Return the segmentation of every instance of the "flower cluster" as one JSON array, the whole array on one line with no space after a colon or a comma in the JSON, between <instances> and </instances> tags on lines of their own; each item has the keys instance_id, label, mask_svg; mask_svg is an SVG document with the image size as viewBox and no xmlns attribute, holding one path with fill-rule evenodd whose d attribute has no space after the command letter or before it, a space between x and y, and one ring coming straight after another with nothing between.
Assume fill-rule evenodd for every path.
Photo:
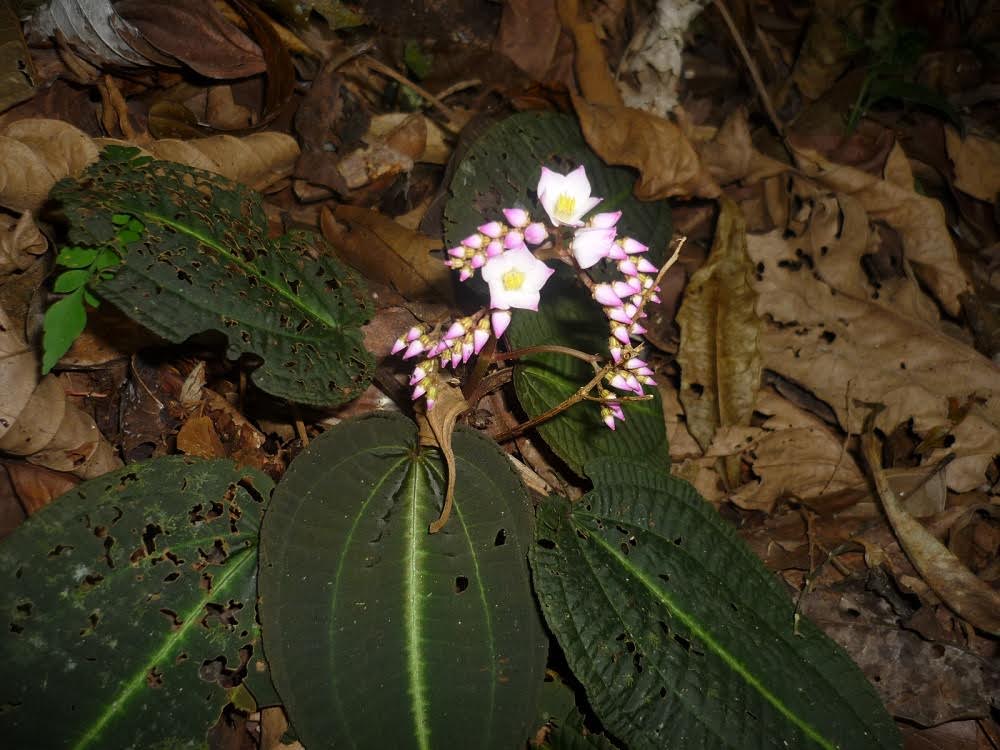
<instances>
[{"instance_id":1,"label":"flower cluster","mask_svg":"<svg viewBox=\"0 0 1000 750\"><path fill-rule=\"evenodd\" d=\"M600 403L602 421L613 430L616 420L623 420L622 399L644 397L644 386L655 385L649 365L640 356L642 344L633 344L646 330L641 323L647 302L658 302L656 279L659 269L644 257L649 247L629 237L619 237L617 226L621 211L599 213L583 220L603 199L594 197L583 165L565 176L542 167L536 193L550 223L536 222L524 208L503 208L504 220L490 220L448 252L447 263L465 282L480 272L490 291L490 307L441 327L414 326L394 343L392 354L402 353L403 359L417 359L409 381L414 399L425 397L428 409L433 407L436 395L435 376L439 370L464 363L480 352L492 336L501 337L510 323L512 307L537 311L542 288L554 271L530 249L553 241L557 256L575 268L577 274L603 308L609 324L609 346L612 362L597 370L602 374L593 399ZM601 263L617 271L602 275L612 281L594 282L588 270ZM617 395L609 387L628 395Z\"/></svg>"}]
</instances>

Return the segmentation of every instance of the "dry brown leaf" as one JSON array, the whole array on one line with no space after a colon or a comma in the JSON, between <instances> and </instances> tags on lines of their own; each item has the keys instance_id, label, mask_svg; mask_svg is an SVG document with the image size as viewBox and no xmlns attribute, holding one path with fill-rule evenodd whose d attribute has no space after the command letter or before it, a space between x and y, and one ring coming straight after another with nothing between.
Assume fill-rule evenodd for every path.
<instances>
[{"instance_id":1,"label":"dry brown leaf","mask_svg":"<svg viewBox=\"0 0 1000 750\"><path fill-rule=\"evenodd\" d=\"M955 174L954 186L975 198L991 203L995 202L1000 192L1000 142L970 134L963 139L951 125L945 127L945 142L948 156L954 166Z\"/></svg>"},{"instance_id":2,"label":"dry brown leaf","mask_svg":"<svg viewBox=\"0 0 1000 750\"><path fill-rule=\"evenodd\" d=\"M47 119L22 119L0 127L0 206L20 211L37 211L47 198L49 190L58 179L76 175L98 158L100 147L111 144L133 146L128 142L111 139L93 139L66 122ZM189 141L161 140L144 145L145 152L159 158L209 170L261 191L290 174L298 153L298 145L289 135L273 132L262 132L239 138L223 135Z\"/></svg>"},{"instance_id":3,"label":"dry brown leaf","mask_svg":"<svg viewBox=\"0 0 1000 750\"><path fill-rule=\"evenodd\" d=\"M755 294L749 282L753 267L747 254L745 225L739 208L733 202L723 197L714 243L708 261L691 278L677 317L681 330L680 348L677 359L681 367L680 399L685 409L688 429L702 447L708 449L717 428L747 425L752 414L754 399L760 383L761 361L758 346L761 324L755 312ZM730 460L726 473L731 487L738 481L738 463Z\"/></svg>"},{"instance_id":4,"label":"dry brown leaf","mask_svg":"<svg viewBox=\"0 0 1000 750\"><path fill-rule=\"evenodd\" d=\"M945 546L905 511L889 484L881 465L880 448L873 434L868 432L862 438L864 456L871 472L885 513L909 559L931 589L957 614L975 626L994 635L1000 635L1000 595L977 577Z\"/></svg>"},{"instance_id":5,"label":"dry brown leaf","mask_svg":"<svg viewBox=\"0 0 1000 750\"><path fill-rule=\"evenodd\" d=\"M494 44L494 49L507 57L534 79L543 82L553 80L570 83L569 65L562 64L559 53L562 26L557 13L554 0L509 0L504 3L499 29Z\"/></svg>"},{"instance_id":6,"label":"dry brown leaf","mask_svg":"<svg viewBox=\"0 0 1000 750\"><path fill-rule=\"evenodd\" d=\"M739 108L729 115L712 139L699 145L698 152L705 167L719 185L723 185L732 182L741 181L751 184L788 171L793 167L765 155L755 149L751 139L746 110Z\"/></svg>"},{"instance_id":7,"label":"dry brown leaf","mask_svg":"<svg viewBox=\"0 0 1000 750\"><path fill-rule=\"evenodd\" d=\"M418 411L416 417L420 445L439 448L444 459L447 476L444 502L440 516L429 525L429 533L438 533L448 522L452 510L456 473L455 459L452 447L452 437L457 418L469 408L460 388L446 383L439 383L434 408L428 411Z\"/></svg>"},{"instance_id":8,"label":"dry brown leaf","mask_svg":"<svg viewBox=\"0 0 1000 750\"><path fill-rule=\"evenodd\" d=\"M858 199L872 218L885 221L901 235L905 257L913 266L917 274L949 313L957 316L961 309L959 295L970 290L970 284L958 261L956 249L947 227L944 209L937 200L920 195L910 188L905 188L857 169L833 163L812 149L795 149L796 160L801 170L820 184L834 191L851 195Z\"/></svg>"},{"instance_id":9,"label":"dry brown leaf","mask_svg":"<svg viewBox=\"0 0 1000 750\"><path fill-rule=\"evenodd\" d=\"M843 428L858 435L864 415L848 403L853 399L886 405L875 424L886 432L912 418L914 431L921 435L936 427L950 429L949 399L964 403L974 394L978 394L975 413L991 426L993 452L1000 452L1000 368L970 347L943 333L937 325L914 317L907 307L898 308L852 290L844 291L827 282L828 270L820 256L813 259L813 270L795 250L798 238L784 239L780 231L748 238L748 250L759 271L753 283L758 295L757 313L771 322L760 337L764 366L805 388L832 408ZM983 437L979 435L966 447L957 435L949 450L960 456L983 456ZM846 268L829 268L829 276L850 279Z\"/></svg>"},{"instance_id":10,"label":"dry brown leaf","mask_svg":"<svg viewBox=\"0 0 1000 750\"><path fill-rule=\"evenodd\" d=\"M38 256L43 255L48 247L48 241L38 229L30 211L26 211L18 218L0 214L0 276L5 276L14 272L24 270L37 260Z\"/></svg>"},{"instance_id":11,"label":"dry brown leaf","mask_svg":"<svg viewBox=\"0 0 1000 750\"><path fill-rule=\"evenodd\" d=\"M790 78L807 99L817 99L829 89L844 71L855 54L844 31L845 24L860 31L850 19L861 15L861 7L836 0L821 0L814 4L814 11Z\"/></svg>"},{"instance_id":12,"label":"dry brown leaf","mask_svg":"<svg viewBox=\"0 0 1000 750\"><path fill-rule=\"evenodd\" d=\"M206 101L205 118L208 124L218 130L238 130L250 127L254 123L255 113L253 109L236 103L233 94L232 86L228 85L210 87L206 93Z\"/></svg>"},{"instance_id":13,"label":"dry brown leaf","mask_svg":"<svg viewBox=\"0 0 1000 750\"><path fill-rule=\"evenodd\" d=\"M656 200L669 197L691 197L716 198L721 192L713 177L701 162L696 151L677 125L668 120L637 109L591 104L580 97L573 95L573 101L587 144L606 162L613 165L622 164L636 168L641 173L633 191L640 200Z\"/></svg>"},{"instance_id":14,"label":"dry brown leaf","mask_svg":"<svg viewBox=\"0 0 1000 750\"><path fill-rule=\"evenodd\" d=\"M20 502L28 516L36 513L52 501L79 484L80 480L70 474L27 463L4 461L3 465Z\"/></svg>"},{"instance_id":15,"label":"dry brown leaf","mask_svg":"<svg viewBox=\"0 0 1000 750\"><path fill-rule=\"evenodd\" d=\"M184 424L179 431L177 437L177 447L179 451L187 455L208 459L222 458L226 456L226 452L215 426L214 422L210 416L192 415Z\"/></svg>"},{"instance_id":16,"label":"dry brown leaf","mask_svg":"<svg viewBox=\"0 0 1000 750\"><path fill-rule=\"evenodd\" d=\"M407 299L419 299L448 300L452 298L450 271L441 260L432 256L430 251L441 248L440 241L401 226L388 217L367 208L341 205L336 207L335 214L324 207L321 214L321 227L324 237L333 244L339 256L370 279L391 285Z\"/></svg>"},{"instance_id":17,"label":"dry brown leaf","mask_svg":"<svg viewBox=\"0 0 1000 750\"><path fill-rule=\"evenodd\" d=\"M556 0L556 6L560 20L565 28L572 34L576 50L574 60L574 66L579 86L584 98L590 103L616 108L622 108L624 103L612 76L594 24L580 15L579 0Z\"/></svg>"}]
</instances>

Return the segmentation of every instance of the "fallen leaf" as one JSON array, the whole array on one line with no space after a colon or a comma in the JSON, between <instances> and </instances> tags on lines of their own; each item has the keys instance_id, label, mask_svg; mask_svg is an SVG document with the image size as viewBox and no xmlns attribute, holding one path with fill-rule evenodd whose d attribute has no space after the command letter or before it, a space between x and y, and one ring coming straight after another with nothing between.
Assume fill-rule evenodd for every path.
<instances>
[{"instance_id":1,"label":"fallen leaf","mask_svg":"<svg viewBox=\"0 0 1000 750\"><path fill-rule=\"evenodd\" d=\"M504 3L499 29L494 44L494 49L507 57L534 79L543 82L560 82L568 84L572 81L569 46L569 38L562 34L562 26L556 8L556 0L510 0Z\"/></svg>"},{"instance_id":2,"label":"fallen leaf","mask_svg":"<svg viewBox=\"0 0 1000 750\"><path fill-rule=\"evenodd\" d=\"M947 153L954 167L955 175L954 186L966 193L989 203L996 201L1000 192L1000 142L972 134L968 135L963 139L953 127L949 125L944 128Z\"/></svg>"},{"instance_id":3,"label":"fallen leaf","mask_svg":"<svg viewBox=\"0 0 1000 750\"><path fill-rule=\"evenodd\" d=\"M857 24L862 11L859 7L834 0L821 0L814 4L814 9L791 74L791 79L807 99L817 99L830 88L846 69L855 53L851 48L845 29L850 29L858 33L864 32Z\"/></svg>"},{"instance_id":4,"label":"fallen leaf","mask_svg":"<svg viewBox=\"0 0 1000 750\"><path fill-rule=\"evenodd\" d=\"M452 299L451 273L440 258L433 257L430 251L442 249L440 241L404 227L375 211L366 208L341 205L336 207L335 213L324 207L320 221L323 234L345 261L359 270L368 278L391 285L407 299L432 299L436 301Z\"/></svg>"},{"instance_id":5,"label":"fallen leaf","mask_svg":"<svg viewBox=\"0 0 1000 750\"><path fill-rule=\"evenodd\" d=\"M913 266L919 278L928 286L950 315L959 316L961 308L958 296L971 290L969 280L958 262L956 249L949 232L943 207L939 201L916 193L912 188L905 188L854 168L836 164L828 160L817 152L807 149L795 149L796 160L801 170L819 183L837 192L851 195L857 198L872 218L883 220L899 232L906 257Z\"/></svg>"},{"instance_id":6,"label":"fallen leaf","mask_svg":"<svg viewBox=\"0 0 1000 750\"><path fill-rule=\"evenodd\" d=\"M559 17L563 25L573 36L575 48L574 66L578 83L583 96L589 103L616 108L622 108L624 102L611 74L603 48L597 36L595 25L588 19L580 15L579 0L556 0L556 6Z\"/></svg>"},{"instance_id":7,"label":"fallen leaf","mask_svg":"<svg viewBox=\"0 0 1000 750\"><path fill-rule=\"evenodd\" d=\"M223 458L227 455L224 447L212 419L208 416L193 415L183 425L177 435L177 449L184 454L207 459Z\"/></svg>"},{"instance_id":8,"label":"fallen leaf","mask_svg":"<svg viewBox=\"0 0 1000 750\"><path fill-rule=\"evenodd\" d=\"M719 186L702 163L696 151L677 125L666 119L637 109L591 104L582 98L574 95L573 104L579 118L584 136L589 146L606 162L613 165L623 164L637 169L640 175L633 190L640 200L657 200L670 197L691 197L716 198L720 193Z\"/></svg>"},{"instance_id":9,"label":"fallen leaf","mask_svg":"<svg viewBox=\"0 0 1000 750\"><path fill-rule=\"evenodd\" d=\"M717 428L748 425L752 414L755 395L760 385L761 361L758 343L762 323L754 310L755 294L749 282L753 267L748 256L745 226L740 209L731 201L722 197L715 239L708 261L691 278L677 317L681 330L681 342L677 359L681 367L680 399L685 409L688 429L704 450L708 448ZM738 461L728 461L726 474L730 487L738 484Z\"/></svg>"},{"instance_id":10,"label":"fallen leaf","mask_svg":"<svg viewBox=\"0 0 1000 750\"><path fill-rule=\"evenodd\" d=\"M752 184L790 170L791 166L763 154L753 147L745 108L739 108L728 116L712 139L698 145L698 152L705 167L717 183L721 185L737 181L741 181Z\"/></svg>"},{"instance_id":11,"label":"fallen leaf","mask_svg":"<svg viewBox=\"0 0 1000 750\"><path fill-rule=\"evenodd\" d=\"M7 474L21 504L28 515L32 515L78 484L81 480L71 474L61 471L57 471L25 462L3 461L3 466L7 469Z\"/></svg>"},{"instance_id":12,"label":"fallen leaf","mask_svg":"<svg viewBox=\"0 0 1000 750\"><path fill-rule=\"evenodd\" d=\"M897 496L890 486L882 468L878 443L871 432L866 432L862 438L863 455L872 474L882 506L893 529L908 557L927 584L953 611L976 627L994 635L1000 635L1000 595L968 570L956 556L904 510Z\"/></svg>"},{"instance_id":13,"label":"fallen leaf","mask_svg":"<svg viewBox=\"0 0 1000 750\"><path fill-rule=\"evenodd\" d=\"M7 215L0 215L0 276L4 276L27 268L48 250L48 241L38 229L30 211L26 211L18 219Z\"/></svg>"},{"instance_id":14,"label":"fallen leaf","mask_svg":"<svg viewBox=\"0 0 1000 750\"><path fill-rule=\"evenodd\" d=\"M459 387L442 382L438 384L438 393L433 410L418 410L416 417L420 445L439 448L444 458L447 476L444 501L440 517L429 525L429 533L438 533L449 520L453 504L456 470L454 454L452 448L452 436L458 416L468 410L469 406Z\"/></svg>"}]
</instances>

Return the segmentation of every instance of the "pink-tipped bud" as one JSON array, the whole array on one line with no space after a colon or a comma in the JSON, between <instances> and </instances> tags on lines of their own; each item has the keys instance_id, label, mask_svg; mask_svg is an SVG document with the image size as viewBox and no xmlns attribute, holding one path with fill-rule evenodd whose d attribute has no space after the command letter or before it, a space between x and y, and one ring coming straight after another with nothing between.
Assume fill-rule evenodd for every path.
<instances>
[{"instance_id":1,"label":"pink-tipped bud","mask_svg":"<svg viewBox=\"0 0 1000 750\"><path fill-rule=\"evenodd\" d=\"M492 221L478 227L479 232L493 239L499 238L503 231L503 225L497 221Z\"/></svg>"},{"instance_id":2,"label":"pink-tipped bud","mask_svg":"<svg viewBox=\"0 0 1000 750\"><path fill-rule=\"evenodd\" d=\"M486 260L484 253L476 253L472 258L470 262L470 266L474 269L479 269L485 264Z\"/></svg>"},{"instance_id":3,"label":"pink-tipped bud","mask_svg":"<svg viewBox=\"0 0 1000 750\"><path fill-rule=\"evenodd\" d=\"M528 212L523 209L517 208L505 208L502 212L510 225L518 228L523 227L529 223L530 219Z\"/></svg>"},{"instance_id":4,"label":"pink-tipped bud","mask_svg":"<svg viewBox=\"0 0 1000 750\"><path fill-rule=\"evenodd\" d=\"M509 310L494 311L491 315L491 320L494 336L498 339L502 336L511 322L512 316Z\"/></svg>"},{"instance_id":5,"label":"pink-tipped bud","mask_svg":"<svg viewBox=\"0 0 1000 750\"><path fill-rule=\"evenodd\" d=\"M619 324L611 327L612 336L622 344L627 346L631 343L630 340L628 329L625 325Z\"/></svg>"},{"instance_id":6,"label":"pink-tipped bud","mask_svg":"<svg viewBox=\"0 0 1000 750\"><path fill-rule=\"evenodd\" d=\"M435 358L448 348L448 342L440 340L429 348L426 354L427 358Z\"/></svg>"},{"instance_id":7,"label":"pink-tipped bud","mask_svg":"<svg viewBox=\"0 0 1000 750\"><path fill-rule=\"evenodd\" d=\"M617 241L616 243L612 244L608 252L608 256L610 259L618 261L626 259L628 255Z\"/></svg>"},{"instance_id":8,"label":"pink-tipped bud","mask_svg":"<svg viewBox=\"0 0 1000 750\"><path fill-rule=\"evenodd\" d=\"M636 370L643 367L647 367L647 362L642 359L638 357L631 357L625 364L625 368L629 370Z\"/></svg>"},{"instance_id":9,"label":"pink-tipped bud","mask_svg":"<svg viewBox=\"0 0 1000 750\"><path fill-rule=\"evenodd\" d=\"M596 228L610 228L615 227L622 214L620 211L595 214L588 222L589 226Z\"/></svg>"},{"instance_id":10,"label":"pink-tipped bud","mask_svg":"<svg viewBox=\"0 0 1000 750\"><path fill-rule=\"evenodd\" d=\"M603 415L603 421L606 426L611 430L615 430L616 428L614 415L609 411L605 412L602 409Z\"/></svg>"},{"instance_id":11,"label":"pink-tipped bud","mask_svg":"<svg viewBox=\"0 0 1000 750\"><path fill-rule=\"evenodd\" d=\"M460 321L454 321L444 335L444 341L450 341L465 335L466 330Z\"/></svg>"},{"instance_id":12,"label":"pink-tipped bud","mask_svg":"<svg viewBox=\"0 0 1000 750\"><path fill-rule=\"evenodd\" d=\"M423 383L419 383L413 390L411 398L414 400L418 399L426 393L426 389Z\"/></svg>"},{"instance_id":13,"label":"pink-tipped bud","mask_svg":"<svg viewBox=\"0 0 1000 750\"><path fill-rule=\"evenodd\" d=\"M623 421L625 418L623 410L619 402L614 402L612 403L608 403L607 406L618 420Z\"/></svg>"},{"instance_id":14,"label":"pink-tipped bud","mask_svg":"<svg viewBox=\"0 0 1000 750\"><path fill-rule=\"evenodd\" d=\"M402 358L405 360L422 353L425 349L425 344L420 338L411 342L404 353Z\"/></svg>"},{"instance_id":15,"label":"pink-tipped bud","mask_svg":"<svg viewBox=\"0 0 1000 750\"><path fill-rule=\"evenodd\" d=\"M474 272L471 268L467 267L461 269L459 276L459 281L463 282L467 280L473 276Z\"/></svg>"},{"instance_id":16,"label":"pink-tipped bud","mask_svg":"<svg viewBox=\"0 0 1000 750\"><path fill-rule=\"evenodd\" d=\"M639 254L647 252L649 247L629 237L626 237L621 240L623 250L630 255L635 254Z\"/></svg>"},{"instance_id":17,"label":"pink-tipped bud","mask_svg":"<svg viewBox=\"0 0 1000 750\"><path fill-rule=\"evenodd\" d=\"M632 336L639 336L644 335L648 330L642 326L638 323L634 323L629 329L629 334Z\"/></svg>"},{"instance_id":18,"label":"pink-tipped bud","mask_svg":"<svg viewBox=\"0 0 1000 750\"><path fill-rule=\"evenodd\" d=\"M464 341L463 340L461 351L462 362L465 363L474 355L474 347L471 336Z\"/></svg>"},{"instance_id":19,"label":"pink-tipped bud","mask_svg":"<svg viewBox=\"0 0 1000 750\"><path fill-rule=\"evenodd\" d=\"M455 258L464 259L466 255L466 247L459 246L448 249L447 254Z\"/></svg>"},{"instance_id":20,"label":"pink-tipped bud","mask_svg":"<svg viewBox=\"0 0 1000 750\"><path fill-rule=\"evenodd\" d=\"M504 237L504 247L507 249L514 249L520 247L524 244L524 238L520 231L512 230Z\"/></svg>"},{"instance_id":21,"label":"pink-tipped bud","mask_svg":"<svg viewBox=\"0 0 1000 750\"><path fill-rule=\"evenodd\" d=\"M609 340L609 350L612 360L616 364L620 364L623 357L623 349L616 340L613 338Z\"/></svg>"},{"instance_id":22,"label":"pink-tipped bud","mask_svg":"<svg viewBox=\"0 0 1000 750\"><path fill-rule=\"evenodd\" d=\"M638 271L645 274L658 274L659 268L651 263L645 258L639 258L636 264Z\"/></svg>"},{"instance_id":23,"label":"pink-tipped bud","mask_svg":"<svg viewBox=\"0 0 1000 750\"><path fill-rule=\"evenodd\" d=\"M614 281L611 286L614 292L620 299L629 297L635 294L636 292L629 283L622 281Z\"/></svg>"},{"instance_id":24,"label":"pink-tipped bud","mask_svg":"<svg viewBox=\"0 0 1000 750\"><path fill-rule=\"evenodd\" d=\"M593 297L597 302L606 307L617 307L622 305L622 300L615 292L612 285L606 283L602 283L594 286L592 291Z\"/></svg>"},{"instance_id":25,"label":"pink-tipped bud","mask_svg":"<svg viewBox=\"0 0 1000 750\"><path fill-rule=\"evenodd\" d=\"M632 374L627 374L625 377L625 381L628 389L634 392L638 395L643 395L643 388L636 376Z\"/></svg>"},{"instance_id":26,"label":"pink-tipped bud","mask_svg":"<svg viewBox=\"0 0 1000 750\"><path fill-rule=\"evenodd\" d=\"M426 377L427 373L426 369L423 366L419 365L414 368L413 372L409 381L409 385L413 386L420 382Z\"/></svg>"},{"instance_id":27,"label":"pink-tipped bud","mask_svg":"<svg viewBox=\"0 0 1000 750\"><path fill-rule=\"evenodd\" d=\"M634 322L632 316L628 315L624 308L620 305L619 307L606 309L606 313L609 319L616 322L628 325L632 325Z\"/></svg>"},{"instance_id":28,"label":"pink-tipped bud","mask_svg":"<svg viewBox=\"0 0 1000 750\"><path fill-rule=\"evenodd\" d=\"M639 382L645 385L654 386L656 385L656 381L648 374L641 374L641 373L636 376Z\"/></svg>"},{"instance_id":29,"label":"pink-tipped bud","mask_svg":"<svg viewBox=\"0 0 1000 750\"><path fill-rule=\"evenodd\" d=\"M422 328L415 326L409 329L406 335L406 341L411 342L421 337L424 332Z\"/></svg>"},{"instance_id":30,"label":"pink-tipped bud","mask_svg":"<svg viewBox=\"0 0 1000 750\"><path fill-rule=\"evenodd\" d=\"M469 236L462 241L461 244L469 248L478 249L483 245L483 236L477 233Z\"/></svg>"},{"instance_id":31,"label":"pink-tipped bud","mask_svg":"<svg viewBox=\"0 0 1000 750\"><path fill-rule=\"evenodd\" d=\"M608 381L611 386L620 390L631 390L625 377L622 373L618 372Z\"/></svg>"},{"instance_id":32,"label":"pink-tipped bud","mask_svg":"<svg viewBox=\"0 0 1000 750\"><path fill-rule=\"evenodd\" d=\"M503 253L503 244L498 240L492 240L487 246L485 252L486 257L489 258L495 257Z\"/></svg>"},{"instance_id":33,"label":"pink-tipped bud","mask_svg":"<svg viewBox=\"0 0 1000 750\"><path fill-rule=\"evenodd\" d=\"M650 301L659 305L662 301L659 295L654 293L650 297Z\"/></svg>"},{"instance_id":34,"label":"pink-tipped bud","mask_svg":"<svg viewBox=\"0 0 1000 750\"><path fill-rule=\"evenodd\" d=\"M630 259L619 261L618 266L619 271L627 276L636 276L638 273L635 263Z\"/></svg>"},{"instance_id":35,"label":"pink-tipped bud","mask_svg":"<svg viewBox=\"0 0 1000 750\"><path fill-rule=\"evenodd\" d=\"M523 234L525 241L533 245L538 245L545 241L548 236L548 231L543 223L539 222L535 222L524 228Z\"/></svg>"},{"instance_id":36,"label":"pink-tipped bud","mask_svg":"<svg viewBox=\"0 0 1000 750\"><path fill-rule=\"evenodd\" d=\"M489 330L484 330L480 328L476 328L473 333L473 353L478 355L479 353L489 340L490 336Z\"/></svg>"},{"instance_id":37,"label":"pink-tipped bud","mask_svg":"<svg viewBox=\"0 0 1000 750\"><path fill-rule=\"evenodd\" d=\"M405 349L408 345L406 341L401 337L394 342L390 353L394 355Z\"/></svg>"},{"instance_id":38,"label":"pink-tipped bud","mask_svg":"<svg viewBox=\"0 0 1000 750\"><path fill-rule=\"evenodd\" d=\"M462 349L461 345L455 345L451 350L450 366L454 369L462 362Z\"/></svg>"}]
</instances>

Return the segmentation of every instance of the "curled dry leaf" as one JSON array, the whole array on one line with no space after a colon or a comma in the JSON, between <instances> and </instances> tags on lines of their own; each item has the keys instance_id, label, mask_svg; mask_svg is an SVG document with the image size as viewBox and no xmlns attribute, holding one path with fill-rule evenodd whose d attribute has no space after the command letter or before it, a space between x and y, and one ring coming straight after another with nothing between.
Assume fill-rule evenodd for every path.
<instances>
[{"instance_id":1,"label":"curled dry leaf","mask_svg":"<svg viewBox=\"0 0 1000 750\"><path fill-rule=\"evenodd\" d=\"M57 180L78 174L88 165L97 160L100 148L107 144L134 145L110 139L93 139L66 122L47 119L25 119L12 122L0 128L0 205L17 211L36 210L44 203L51 188ZM145 145L144 150L155 157L209 170L261 191L290 174L298 154L298 145L290 136L274 132L262 132L239 138L223 135L189 141L166 139Z\"/></svg>"},{"instance_id":2,"label":"curled dry leaf","mask_svg":"<svg viewBox=\"0 0 1000 750\"><path fill-rule=\"evenodd\" d=\"M753 284L758 294L757 313L769 322L760 337L764 366L803 387L831 407L842 427L855 434L860 432L864 415L850 403L855 400L885 404L885 410L878 415L875 425L887 432L912 417L914 430L921 435L934 428L952 429L949 400L965 403L972 396L976 402L975 413L990 426L994 454L1000 446L1000 395L995 387L1000 380L1000 368L977 351L942 332L933 322L916 318L905 305L899 307L872 297L849 279L848 265L826 260L839 249L832 246L826 257L818 254L805 257L796 237L786 240L779 231L748 238L748 251L757 268ZM957 437L948 450L961 456L983 456L981 436L967 447ZM838 287L831 279L843 279Z\"/></svg>"},{"instance_id":3,"label":"curled dry leaf","mask_svg":"<svg viewBox=\"0 0 1000 750\"><path fill-rule=\"evenodd\" d=\"M570 85L572 80L572 74L568 52L569 38L562 34L562 27L554 2L539 2L535 0L509 0L504 4L494 49L507 57L535 80L544 82L555 81Z\"/></svg>"},{"instance_id":4,"label":"curled dry leaf","mask_svg":"<svg viewBox=\"0 0 1000 750\"><path fill-rule=\"evenodd\" d=\"M92 478L122 465L113 449L97 428L92 418L70 403L57 377L50 374L39 380L39 361L22 336L14 331L6 313L0 308L0 382L4 386L0 391L0 451L12 455L25 457L29 462L59 471L70 472L82 478Z\"/></svg>"},{"instance_id":5,"label":"curled dry leaf","mask_svg":"<svg viewBox=\"0 0 1000 750\"><path fill-rule=\"evenodd\" d=\"M796 160L801 170L820 184L834 191L854 196L873 218L885 221L901 235L905 257L913 266L919 278L928 286L945 309L952 315L958 315L961 309L959 297L962 293L971 291L968 279L958 262L956 249L947 227L944 210L939 201L918 194L911 188L903 187L855 168L832 163L813 149L795 149Z\"/></svg>"},{"instance_id":6,"label":"curled dry leaf","mask_svg":"<svg viewBox=\"0 0 1000 750\"><path fill-rule=\"evenodd\" d=\"M19 502L23 509L29 516L40 510L52 501L79 484L80 480L69 474L24 462L16 461L1 461L0 465L4 468Z\"/></svg>"},{"instance_id":7,"label":"curled dry leaf","mask_svg":"<svg viewBox=\"0 0 1000 750\"><path fill-rule=\"evenodd\" d=\"M332 243L341 258L362 272L370 279L391 285L407 299L451 300L452 296L450 272L441 259L431 255L431 251L442 248L440 241L401 226L390 218L370 209L341 205L333 213L324 207L320 221L324 237Z\"/></svg>"},{"instance_id":8,"label":"curled dry leaf","mask_svg":"<svg viewBox=\"0 0 1000 750\"><path fill-rule=\"evenodd\" d=\"M756 295L748 280L753 268L748 256L745 224L739 208L730 200L722 198L715 239L708 262L692 276L676 319L682 331L678 359L682 373L680 396L687 418L688 429L702 447L707 450L718 427L748 426L761 377L761 359L758 347L761 325L754 308ZM731 487L738 482L738 462L729 462L726 473Z\"/></svg>"},{"instance_id":9,"label":"curled dry leaf","mask_svg":"<svg viewBox=\"0 0 1000 750\"><path fill-rule=\"evenodd\" d=\"M954 167L955 177L954 185L960 190L981 200L993 203L1000 194L1000 142L971 134L963 139L951 125L945 127L945 142L948 156Z\"/></svg>"},{"instance_id":10,"label":"curled dry leaf","mask_svg":"<svg viewBox=\"0 0 1000 750\"><path fill-rule=\"evenodd\" d=\"M909 559L931 589L957 614L975 626L994 635L1000 635L1000 595L977 577L943 544L904 510L897 496L890 486L881 465L880 448L873 434L869 432L862 437L863 454L871 472L885 513Z\"/></svg>"},{"instance_id":11,"label":"curled dry leaf","mask_svg":"<svg viewBox=\"0 0 1000 750\"><path fill-rule=\"evenodd\" d=\"M860 31L852 21L860 16L861 7L848 3L842 3L837 0L821 0L815 4L815 9L790 77L807 99L818 99L834 84L850 63L855 54L844 31L845 27Z\"/></svg>"},{"instance_id":12,"label":"curled dry leaf","mask_svg":"<svg viewBox=\"0 0 1000 750\"><path fill-rule=\"evenodd\" d=\"M7 215L0 215L0 276L25 269L47 250L48 242L38 229L29 210L16 219Z\"/></svg>"},{"instance_id":13,"label":"curled dry leaf","mask_svg":"<svg viewBox=\"0 0 1000 750\"><path fill-rule=\"evenodd\" d=\"M718 184L722 185L737 181L743 181L751 184L788 171L791 167L756 150L753 145L745 108L739 108L730 114L711 140L702 143L697 147L703 164Z\"/></svg>"},{"instance_id":14,"label":"curled dry leaf","mask_svg":"<svg viewBox=\"0 0 1000 750\"><path fill-rule=\"evenodd\" d=\"M587 144L608 164L632 166L641 173L634 189L635 195L642 200L657 200L670 197L691 197L716 198L720 193L719 186L703 164L694 148L678 126L667 119L639 110L625 107L590 104L579 96L573 96L573 102Z\"/></svg>"},{"instance_id":15,"label":"curled dry leaf","mask_svg":"<svg viewBox=\"0 0 1000 750\"><path fill-rule=\"evenodd\" d=\"M444 459L447 476L444 502L439 518L430 524L429 533L437 533L445 526L450 517L453 505L456 469L454 453L452 447L452 437L458 417L468 409L467 402L459 387L443 383L439 390L434 408L429 411L419 411L416 416L420 446L438 447Z\"/></svg>"},{"instance_id":16,"label":"curled dry leaf","mask_svg":"<svg viewBox=\"0 0 1000 750\"><path fill-rule=\"evenodd\" d=\"M591 103L620 109L624 103L609 69L608 64L594 25L589 19L582 16L578 0L556 0L556 7L561 23L573 36L575 48L574 66L579 86L584 98Z\"/></svg>"}]
</instances>

